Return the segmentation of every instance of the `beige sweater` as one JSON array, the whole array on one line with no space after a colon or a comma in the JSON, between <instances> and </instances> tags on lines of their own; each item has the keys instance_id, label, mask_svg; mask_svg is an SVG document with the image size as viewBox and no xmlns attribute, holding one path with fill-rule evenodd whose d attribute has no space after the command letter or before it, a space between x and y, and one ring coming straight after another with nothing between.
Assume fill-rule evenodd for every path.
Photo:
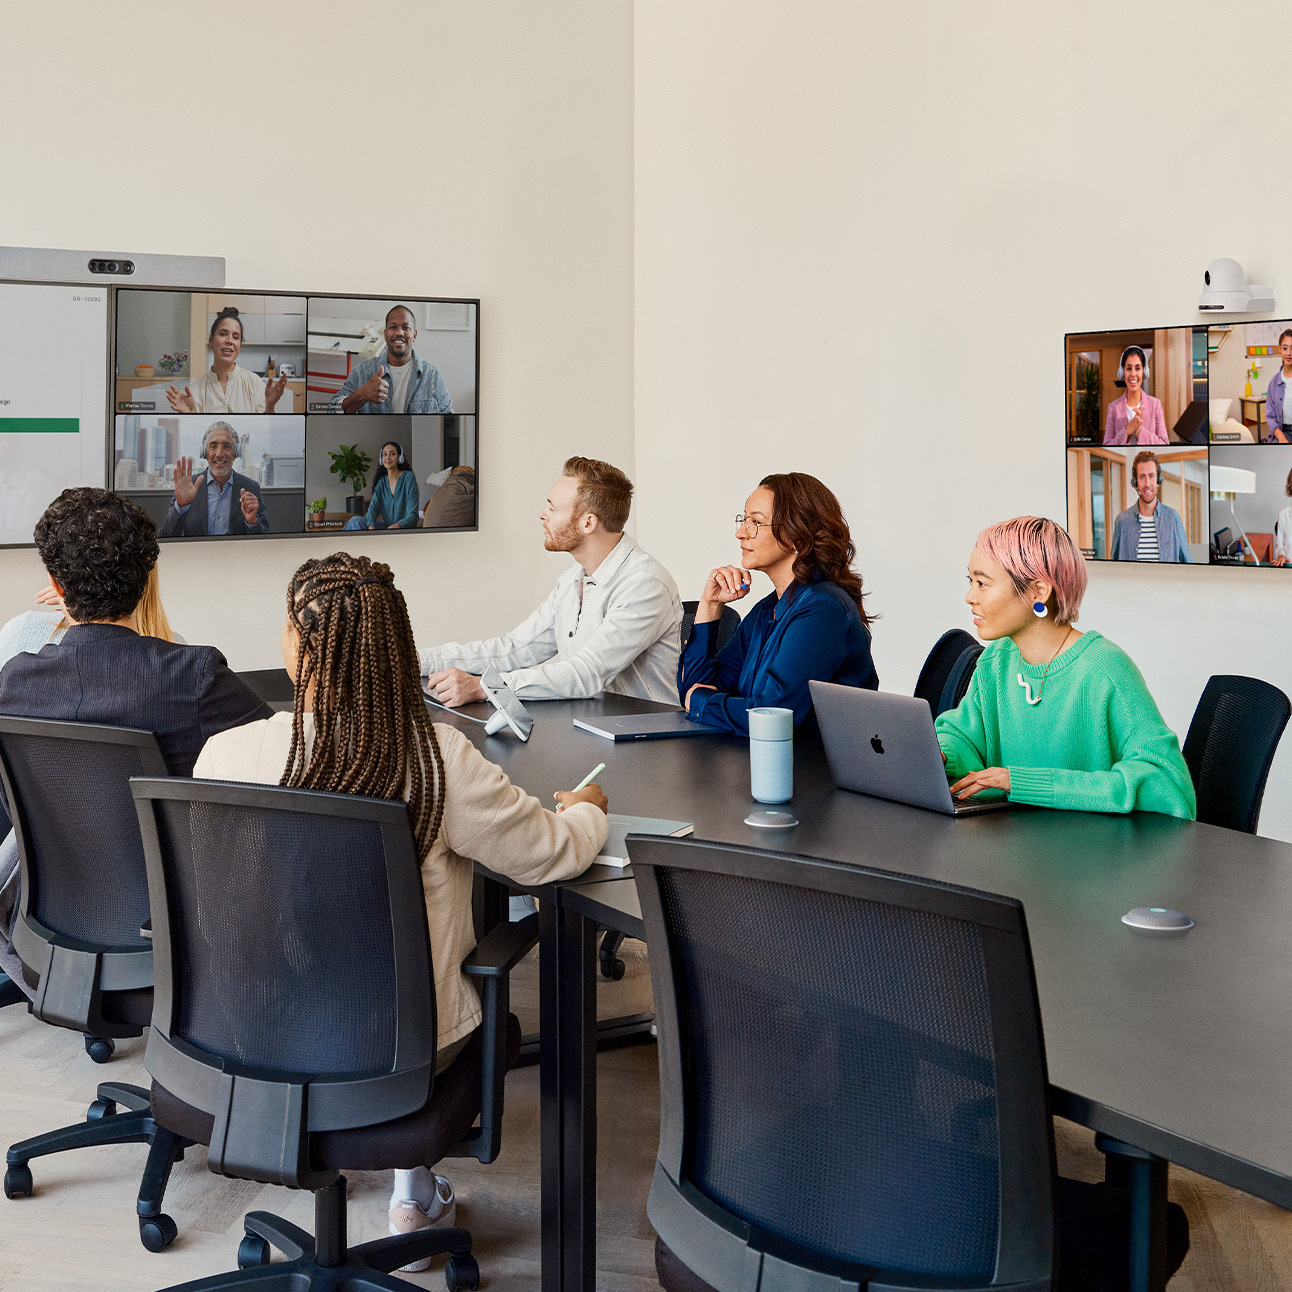
<instances>
[{"instance_id":1,"label":"beige sweater","mask_svg":"<svg viewBox=\"0 0 1292 1292\"><path fill-rule=\"evenodd\" d=\"M606 816L592 804L578 803L557 815L515 785L453 726L434 724L445 765L445 806L440 832L422 862L422 878L434 964L439 1047L468 1035L481 1021L479 997L459 968L475 945L471 905L473 860L525 885L571 878L583 872L598 854L607 834ZM291 742L292 714L279 712L272 718L222 732L207 740L193 771L197 778L278 784L286 765ZM312 746L312 720L306 715L306 741Z\"/></svg>"}]
</instances>

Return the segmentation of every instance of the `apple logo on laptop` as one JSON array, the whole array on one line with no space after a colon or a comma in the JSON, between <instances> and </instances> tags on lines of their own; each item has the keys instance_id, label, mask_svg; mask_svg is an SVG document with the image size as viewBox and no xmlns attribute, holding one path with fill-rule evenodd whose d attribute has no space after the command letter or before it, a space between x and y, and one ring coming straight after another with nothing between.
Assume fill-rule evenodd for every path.
<instances>
[{"instance_id":1,"label":"apple logo on laptop","mask_svg":"<svg viewBox=\"0 0 1292 1292\"><path fill-rule=\"evenodd\" d=\"M885 751L881 740L878 733L870 739L870 745L875 752L882 755Z\"/></svg>"}]
</instances>

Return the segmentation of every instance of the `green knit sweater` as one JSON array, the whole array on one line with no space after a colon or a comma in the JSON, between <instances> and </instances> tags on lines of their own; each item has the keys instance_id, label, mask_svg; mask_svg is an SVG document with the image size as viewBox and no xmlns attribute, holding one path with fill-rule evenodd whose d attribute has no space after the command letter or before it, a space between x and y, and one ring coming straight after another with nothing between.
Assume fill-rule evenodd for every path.
<instances>
[{"instance_id":1,"label":"green knit sweater","mask_svg":"<svg viewBox=\"0 0 1292 1292\"><path fill-rule=\"evenodd\" d=\"M1045 665L1029 665L1008 637L991 642L981 655L969 689L959 706L937 718L937 734L952 780L985 767L1006 767L1010 775L1010 800L1044 807L1111 812L1150 811L1190 819L1196 816L1195 792L1175 734L1167 727L1137 667L1121 649L1092 630L1054 659L1041 686ZM1041 701L1030 706L1018 678L1020 673Z\"/></svg>"}]
</instances>

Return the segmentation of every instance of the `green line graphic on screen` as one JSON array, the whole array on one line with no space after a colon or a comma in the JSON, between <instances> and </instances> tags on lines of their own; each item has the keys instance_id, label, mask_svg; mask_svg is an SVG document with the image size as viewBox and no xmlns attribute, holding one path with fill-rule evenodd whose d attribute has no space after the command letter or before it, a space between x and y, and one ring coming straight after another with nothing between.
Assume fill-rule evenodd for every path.
<instances>
[{"instance_id":1,"label":"green line graphic on screen","mask_svg":"<svg viewBox=\"0 0 1292 1292\"><path fill-rule=\"evenodd\" d=\"M0 434L47 434L51 433L72 434L79 434L79 417L12 417L0 416Z\"/></svg>"}]
</instances>

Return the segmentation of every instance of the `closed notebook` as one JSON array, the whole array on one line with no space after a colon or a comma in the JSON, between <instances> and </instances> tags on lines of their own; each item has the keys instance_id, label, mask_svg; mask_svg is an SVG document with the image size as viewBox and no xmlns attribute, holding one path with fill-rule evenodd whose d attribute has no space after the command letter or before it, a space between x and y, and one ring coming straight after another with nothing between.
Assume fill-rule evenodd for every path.
<instances>
[{"instance_id":1,"label":"closed notebook","mask_svg":"<svg viewBox=\"0 0 1292 1292\"><path fill-rule=\"evenodd\" d=\"M627 835L634 833L682 838L693 833L693 825L687 822L617 814L608 814L608 835L601 854L594 861L599 864L623 868L630 863L626 841Z\"/></svg>"}]
</instances>

